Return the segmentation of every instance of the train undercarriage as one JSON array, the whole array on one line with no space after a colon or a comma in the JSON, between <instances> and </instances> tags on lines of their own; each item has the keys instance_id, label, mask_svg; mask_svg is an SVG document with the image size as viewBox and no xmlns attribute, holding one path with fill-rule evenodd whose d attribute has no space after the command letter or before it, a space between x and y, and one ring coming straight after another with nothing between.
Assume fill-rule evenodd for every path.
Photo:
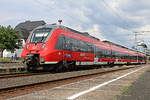
<instances>
[{"instance_id":1,"label":"train undercarriage","mask_svg":"<svg viewBox=\"0 0 150 100\"><path fill-rule=\"evenodd\" d=\"M132 63L127 62L129 63L119 64L114 64L114 62L108 62L104 64L90 65L77 65L76 61L61 61L55 64L47 64L41 63L39 58L39 54L28 54L26 60L25 58L25 62L27 66L27 70L30 72L44 71L45 72L56 72L54 73L60 72L75 71L81 69L95 68L99 68L103 67L107 65L108 67L108 64L110 68L111 67L115 65L131 65ZM135 64L140 64L138 63L137 63Z\"/></svg>"},{"instance_id":2,"label":"train undercarriage","mask_svg":"<svg viewBox=\"0 0 150 100\"><path fill-rule=\"evenodd\" d=\"M61 61L55 64L49 64L41 63L39 58L39 54L30 54L28 55L27 56L27 57L24 62L25 62L27 66L27 70L30 72L41 71L56 72L64 72L69 71L78 70L78 65L77 67L75 61Z\"/></svg>"}]
</instances>

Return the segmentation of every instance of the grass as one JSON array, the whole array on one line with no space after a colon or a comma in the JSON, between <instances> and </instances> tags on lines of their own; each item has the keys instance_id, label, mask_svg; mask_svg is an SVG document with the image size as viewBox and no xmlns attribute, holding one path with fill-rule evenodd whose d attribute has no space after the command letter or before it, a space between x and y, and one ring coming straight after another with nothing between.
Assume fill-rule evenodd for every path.
<instances>
[{"instance_id":1,"label":"grass","mask_svg":"<svg viewBox=\"0 0 150 100\"><path fill-rule=\"evenodd\" d=\"M122 95L127 95L129 91L129 89L133 87L134 83L130 84L130 85L123 88L122 89ZM138 79L140 79L144 77L144 74L140 75ZM136 79L135 83L137 81Z\"/></svg>"},{"instance_id":2,"label":"grass","mask_svg":"<svg viewBox=\"0 0 150 100\"><path fill-rule=\"evenodd\" d=\"M22 62L22 59L13 60L10 58L0 58L0 62L7 62L5 63L10 62Z\"/></svg>"},{"instance_id":3,"label":"grass","mask_svg":"<svg viewBox=\"0 0 150 100\"><path fill-rule=\"evenodd\" d=\"M120 96L114 98L111 100L120 100L120 97L123 95L127 95L129 91L129 89L133 86L131 85L133 84L129 85L125 87L124 86L121 90L121 92Z\"/></svg>"},{"instance_id":4,"label":"grass","mask_svg":"<svg viewBox=\"0 0 150 100\"><path fill-rule=\"evenodd\" d=\"M0 58L0 62L14 62L16 61L9 58Z\"/></svg>"},{"instance_id":5,"label":"grass","mask_svg":"<svg viewBox=\"0 0 150 100\"><path fill-rule=\"evenodd\" d=\"M16 60L9 58L0 58L0 62L7 62L5 63L10 62L18 62L19 63L23 61L23 59L21 58L17 58Z\"/></svg>"},{"instance_id":6,"label":"grass","mask_svg":"<svg viewBox=\"0 0 150 100\"><path fill-rule=\"evenodd\" d=\"M128 85L130 86L127 86L123 88L122 89L122 94L125 95L127 94L129 90L132 86L133 85Z\"/></svg>"},{"instance_id":7,"label":"grass","mask_svg":"<svg viewBox=\"0 0 150 100\"><path fill-rule=\"evenodd\" d=\"M116 98L112 99L115 100L119 100Z\"/></svg>"}]
</instances>

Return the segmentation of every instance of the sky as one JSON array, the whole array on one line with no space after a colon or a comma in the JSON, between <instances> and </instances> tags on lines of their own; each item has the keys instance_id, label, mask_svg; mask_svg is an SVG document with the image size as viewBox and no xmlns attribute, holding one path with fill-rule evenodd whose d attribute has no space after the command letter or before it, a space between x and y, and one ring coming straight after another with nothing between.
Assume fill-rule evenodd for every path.
<instances>
[{"instance_id":1,"label":"sky","mask_svg":"<svg viewBox=\"0 0 150 100\"><path fill-rule=\"evenodd\" d=\"M100 39L101 40L108 40L113 42L119 44L129 47L131 47L135 45L135 31L137 35L136 37L138 42L139 41L144 41L148 46L150 49L150 0L0 0L0 25L2 25L6 26L10 25L13 27L22 22L28 21L32 21L43 20L47 23L49 24L56 23L59 19L63 20L63 25L70 27L79 31L86 32Z\"/></svg>"}]
</instances>

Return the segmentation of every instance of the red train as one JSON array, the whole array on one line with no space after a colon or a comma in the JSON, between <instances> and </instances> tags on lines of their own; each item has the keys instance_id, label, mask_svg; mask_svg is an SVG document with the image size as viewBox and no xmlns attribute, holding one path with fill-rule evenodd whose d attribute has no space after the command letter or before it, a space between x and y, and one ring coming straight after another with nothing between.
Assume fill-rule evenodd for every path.
<instances>
[{"instance_id":1,"label":"red train","mask_svg":"<svg viewBox=\"0 0 150 100\"><path fill-rule=\"evenodd\" d=\"M68 69L76 69L78 64L79 65L95 65L114 64L137 64L146 63L146 55L143 53L138 52L127 48L107 41L103 42L87 33L79 32L70 28L60 25L43 25L45 26L41 26L34 29L29 36L23 51L21 55L22 58L24 58L29 70L35 70L39 69L48 70L55 70L56 72L61 71Z\"/></svg>"}]
</instances>

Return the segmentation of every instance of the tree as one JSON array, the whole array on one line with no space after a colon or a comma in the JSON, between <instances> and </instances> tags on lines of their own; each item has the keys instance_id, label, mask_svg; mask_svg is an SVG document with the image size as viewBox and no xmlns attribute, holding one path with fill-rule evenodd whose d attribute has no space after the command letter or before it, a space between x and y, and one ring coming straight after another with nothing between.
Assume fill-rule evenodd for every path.
<instances>
[{"instance_id":1,"label":"tree","mask_svg":"<svg viewBox=\"0 0 150 100\"><path fill-rule=\"evenodd\" d=\"M0 57L3 57L3 52L5 49L8 50L12 51L16 48L18 48L17 44L16 44L19 38L18 30L17 32L15 29L11 28L11 26L6 27L2 26L0 26Z\"/></svg>"}]
</instances>

